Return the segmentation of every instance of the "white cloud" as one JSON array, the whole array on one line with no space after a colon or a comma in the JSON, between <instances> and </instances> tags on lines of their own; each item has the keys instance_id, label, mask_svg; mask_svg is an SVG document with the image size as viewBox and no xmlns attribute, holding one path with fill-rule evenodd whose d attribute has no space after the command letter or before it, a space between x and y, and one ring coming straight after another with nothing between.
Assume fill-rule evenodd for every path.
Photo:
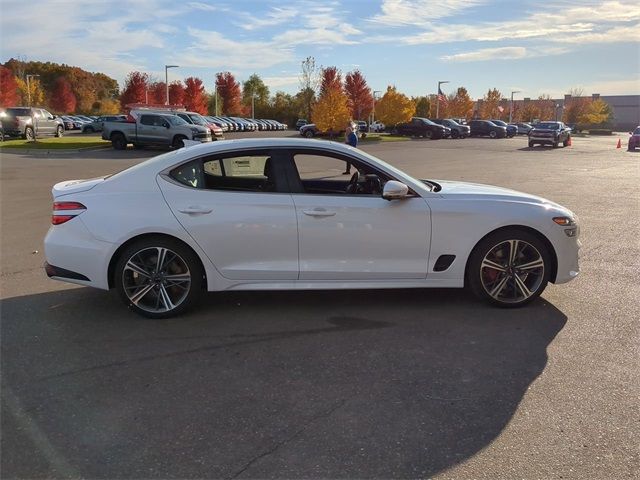
<instances>
[{"instance_id":1,"label":"white cloud","mask_svg":"<svg viewBox=\"0 0 640 480\"><path fill-rule=\"evenodd\" d=\"M213 5L201 2L190 2L186 4L190 9L204 11L208 11L210 12L215 11L218 9Z\"/></svg>"},{"instance_id":2,"label":"white cloud","mask_svg":"<svg viewBox=\"0 0 640 480\"><path fill-rule=\"evenodd\" d=\"M482 49L470 52L456 54L442 57L443 60L457 62L466 62L479 61L494 60L498 59L502 60L515 59L520 59L527 56L527 50L523 47L503 47L499 48L492 48Z\"/></svg>"},{"instance_id":3,"label":"white cloud","mask_svg":"<svg viewBox=\"0 0 640 480\"><path fill-rule=\"evenodd\" d=\"M635 78L630 79L606 80L597 81L589 83L581 87L586 94L599 93L602 95L622 95L629 94L640 95L640 72L636 72Z\"/></svg>"},{"instance_id":4,"label":"white cloud","mask_svg":"<svg viewBox=\"0 0 640 480\"><path fill-rule=\"evenodd\" d=\"M279 87L287 86L298 85L299 81L299 77L296 75L292 75L290 76L280 76L266 77L262 78L263 82L269 87L273 90Z\"/></svg>"},{"instance_id":5,"label":"white cloud","mask_svg":"<svg viewBox=\"0 0 640 480\"><path fill-rule=\"evenodd\" d=\"M390 26L395 26L412 25L417 26L424 25L428 21L452 16L460 13L463 9L474 7L485 2L482 0L383 0L381 7L381 13L369 19L374 22Z\"/></svg>"},{"instance_id":6,"label":"white cloud","mask_svg":"<svg viewBox=\"0 0 640 480\"><path fill-rule=\"evenodd\" d=\"M298 10L292 7L285 7L281 8L273 7L270 12L266 14L265 18L256 18L256 16L249 13L242 13L241 16L242 21L237 23L237 25L246 30L254 30L266 27L271 27L285 23L298 15Z\"/></svg>"}]
</instances>

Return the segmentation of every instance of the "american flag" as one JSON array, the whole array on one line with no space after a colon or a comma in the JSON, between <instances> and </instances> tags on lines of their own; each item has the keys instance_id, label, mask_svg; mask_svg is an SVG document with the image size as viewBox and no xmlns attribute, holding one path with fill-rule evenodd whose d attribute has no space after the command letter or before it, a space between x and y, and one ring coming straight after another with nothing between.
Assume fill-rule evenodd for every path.
<instances>
[{"instance_id":1,"label":"american flag","mask_svg":"<svg viewBox=\"0 0 640 480\"><path fill-rule=\"evenodd\" d=\"M443 104L446 105L447 103L447 98L446 96L438 86L438 101Z\"/></svg>"}]
</instances>

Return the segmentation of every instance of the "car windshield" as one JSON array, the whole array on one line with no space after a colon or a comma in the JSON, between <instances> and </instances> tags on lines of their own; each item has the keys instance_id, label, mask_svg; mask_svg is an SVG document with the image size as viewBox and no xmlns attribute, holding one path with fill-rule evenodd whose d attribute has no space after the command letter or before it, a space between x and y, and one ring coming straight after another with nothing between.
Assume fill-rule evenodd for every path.
<instances>
[{"instance_id":1,"label":"car windshield","mask_svg":"<svg viewBox=\"0 0 640 480\"><path fill-rule=\"evenodd\" d=\"M175 126L188 125L188 124L185 120L181 118L176 115L172 115L170 116L165 116L164 118L168 120L171 125Z\"/></svg>"},{"instance_id":2,"label":"car windshield","mask_svg":"<svg viewBox=\"0 0 640 480\"><path fill-rule=\"evenodd\" d=\"M491 122L497 125L504 126L506 126L506 123L504 121L498 120L491 120Z\"/></svg>"},{"instance_id":3,"label":"car windshield","mask_svg":"<svg viewBox=\"0 0 640 480\"><path fill-rule=\"evenodd\" d=\"M559 128L559 124L555 122L544 122L537 124L535 127L539 129L555 129Z\"/></svg>"},{"instance_id":4,"label":"car windshield","mask_svg":"<svg viewBox=\"0 0 640 480\"><path fill-rule=\"evenodd\" d=\"M460 124L454 120L450 119L445 120L450 124L452 124L454 126L459 126Z\"/></svg>"},{"instance_id":5,"label":"car windshield","mask_svg":"<svg viewBox=\"0 0 640 480\"><path fill-rule=\"evenodd\" d=\"M422 120L425 124L432 125L436 125L435 123L428 119L424 118L420 118L420 120Z\"/></svg>"},{"instance_id":6,"label":"car windshield","mask_svg":"<svg viewBox=\"0 0 640 480\"><path fill-rule=\"evenodd\" d=\"M202 116L193 114L195 115L188 115L189 117L194 123L195 124L203 126L206 126L207 124L203 117Z\"/></svg>"}]
</instances>

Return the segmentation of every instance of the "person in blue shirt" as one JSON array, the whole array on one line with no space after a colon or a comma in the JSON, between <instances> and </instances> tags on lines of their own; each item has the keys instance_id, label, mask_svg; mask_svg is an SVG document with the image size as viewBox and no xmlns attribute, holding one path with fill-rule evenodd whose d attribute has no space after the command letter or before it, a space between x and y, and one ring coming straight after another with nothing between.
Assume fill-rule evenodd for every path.
<instances>
[{"instance_id":1,"label":"person in blue shirt","mask_svg":"<svg viewBox=\"0 0 640 480\"><path fill-rule=\"evenodd\" d=\"M357 135L353 123L349 122L346 129L345 136L345 143L353 147L357 147L358 141ZM342 174L346 175L350 174L351 170L351 165L348 161L346 164L346 171Z\"/></svg>"}]
</instances>

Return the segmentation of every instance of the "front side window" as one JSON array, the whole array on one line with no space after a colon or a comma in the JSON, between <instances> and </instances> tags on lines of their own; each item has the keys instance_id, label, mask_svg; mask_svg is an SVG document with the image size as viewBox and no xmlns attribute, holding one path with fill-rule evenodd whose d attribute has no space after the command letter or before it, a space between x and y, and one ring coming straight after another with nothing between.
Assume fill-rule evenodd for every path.
<instances>
[{"instance_id":1,"label":"front side window","mask_svg":"<svg viewBox=\"0 0 640 480\"><path fill-rule=\"evenodd\" d=\"M140 121L142 125L154 126L155 124L155 120L157 117L153 115L142 115Z\"/></svg>"},{"instance_id":2,"label":"front side window","mask_svg":"<svg viewBox=\"0 0 640 480\"><path fill-rule=\"evenodd\" d=\"M294 164L298 174L300 184L297 188L293 187L294 192L313 194L341 195L348 194L371 195L381 195L384 184L389 179L387 175L355 159L336 156L332 156L311 152L300 152L293 155Z\"/></svg>"}]
</instances>

